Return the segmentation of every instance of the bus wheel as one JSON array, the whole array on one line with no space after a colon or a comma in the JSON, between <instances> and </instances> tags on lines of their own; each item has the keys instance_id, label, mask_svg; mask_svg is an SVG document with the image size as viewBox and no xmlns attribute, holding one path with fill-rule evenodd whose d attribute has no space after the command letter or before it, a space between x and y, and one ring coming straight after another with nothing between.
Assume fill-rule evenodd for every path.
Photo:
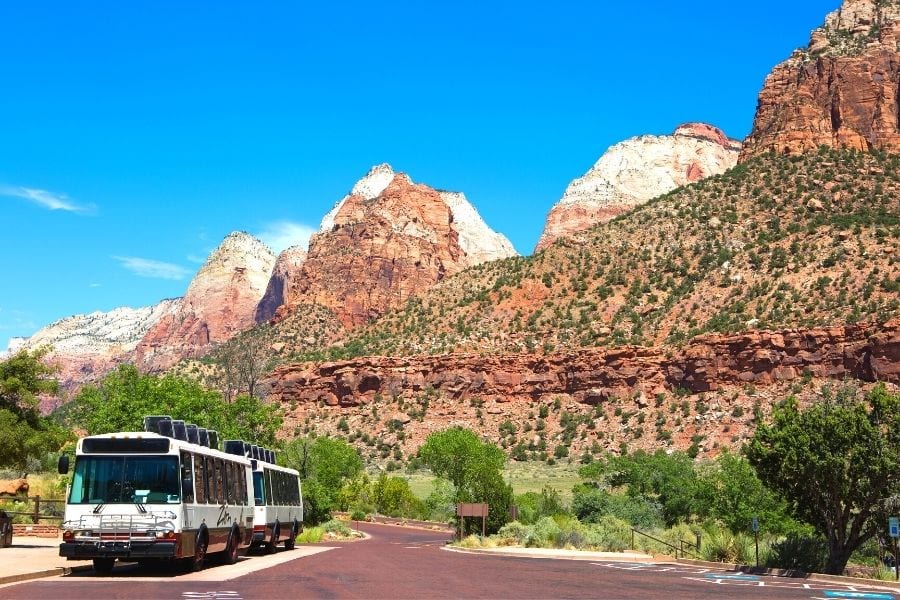
<instances>
[{"instance_id":1,"label":"bus wheel","mask_svg":"<svg viewBox=\"0 0 900 600\"><path fill-rule=\"evenodd\" d=\"M201 531L198 536L193 557L189 558L189 566L190 570L195 572L200 571L204 568L207 546L206 540Z\"/></svg>"},{"instance_id":2,"label":"bus wheel","mask_svg":"<svg viewBox=\"0 0 900 600\"><path fill-rule=\"evenodd\" d=\"M93 559L93 568L97 573L104 574L108 574L112 571L115 562L115 558L97 558Z\"/></svg>"},{"instance_id":3,"label":"bus wheel","mask_svg":"<svg viewBox=\"0 0 900 600\"><path fill-rule=\"evenodd\" d=\"M228 565L232 565L236 563L238 559L238 549L240 537L239 531L237 529L233 529L230 536L224 555L224 563Z\"/></svg>"},{"instance_id":4,"label":"bus wheel","mask_svg":"<svg viewBox=\"0 0 900 600\"><path fill-rule=\"evenodd\" d=\"M298 534L298 528L296 520L295 520L291 531L290 536L284 543L285 550L292 550L295 548L296 538Z\"/></svg>"},{"instance_id":5,"label":"bus wheel","mask_svg":"<svg viewBox=\"0 0 900 600\"><path fill-rule=\"evenodd\" d=\"M266 554L273 554L277 552L277 547L280 531L280 526L278 522L276 522L272 535L269 542L265 546L265 550L264 550Z\"/></svg>"}]
</instances>

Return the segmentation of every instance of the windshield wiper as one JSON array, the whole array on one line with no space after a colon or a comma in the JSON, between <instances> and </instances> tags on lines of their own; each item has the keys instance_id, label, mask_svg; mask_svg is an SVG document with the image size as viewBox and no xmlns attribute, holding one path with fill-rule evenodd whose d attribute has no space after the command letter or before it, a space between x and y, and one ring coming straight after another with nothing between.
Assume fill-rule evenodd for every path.
<instances>
[{"instance_id":1,"label":"windshield wiper","mask_svg":"<svg viewBox=\"0 0 900 600\"><path fill-rule=\"evenodd\" d=\"M135 505L142 514L146 514L148 512L147 511L145 507L142 503L135 503Z\"/></svg>"},{"instance_id":2,"label":"windshield wiper","mask_svg":"<svg viewBox=\"0 0 900 600\"><path fill-rule=\"evenodd\" d=\"M102 501L101 503L94 507L93 512L95 514L99 514L102 510L105 505Z\"/></svg>"}]
</instances>

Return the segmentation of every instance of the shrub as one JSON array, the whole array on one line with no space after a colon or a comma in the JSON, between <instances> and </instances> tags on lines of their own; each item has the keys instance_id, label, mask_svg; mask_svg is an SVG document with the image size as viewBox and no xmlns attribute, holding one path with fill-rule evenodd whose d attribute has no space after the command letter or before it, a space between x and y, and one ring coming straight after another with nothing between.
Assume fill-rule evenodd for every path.
<instances>
[{"instance_id":1,"label":"shrub","mask_svg":"<svg viewBox=\"0 0 900 600\"><path fill-rule=\"evenodd\" d=\"M530 528L526 525L518 521L514 521L504 525L494 537L497 539L498 545L524 545L530 533Z\"/></svg>"},{"instance_id":2,"label":"shrub","mask_svg":"<svg viewBox=\"0 0 900 600\"><path fill-rule=\"evenodd\" d=\"M555 543L557 536L561 533L561 529L554 519L550 517L543 517L532 528L526 540L526 546L531 547L550 547Z\"/></svg>"},{"instance_id":3,"label":"shrub","mask_svg":"<svg viewBox=\"0 0 900 600\"><path fill-rule=\"evenodd\" d=\"M309 544L321 542L324 535L325 531L322 527L307 527L297 536L296 541L302 544L306 543Z\"/></svg>"},{"instance_id":4,"label":"shrub","mask_svg":"<svg viewBox=\"0 0 900 600\"><path fill-rule=\"evenodd\" d=\"M600 551L619 552L630 549L631 535L631 524L611 515L606 515L599 518L597 522L587 525L584 532L585 544Z\"/></svg>"},{"instance_id":5,"label":"shrub","mask_svg":"<svg viewBox=\"0 0 900 600\"><path fill-rule=\"evenodd\" d=\"M336 534L341 536L348 537L351 535L351 531L348 525L343 521L336 519L332 519L321 526L324 532Z\"/></svg>"},{"instance_id":6,"label":"shrub","mask_svg":"<svg viewBox=\"0 0 900 600\"><path fill-rule=\"evenodd\" d=\"M797 569L807 572L820 572L824 571L827 552L825 541L819 536L789 534L785 539L773 544L766 565L770 567L789 569Z\"/></svg>"}]
</instances>

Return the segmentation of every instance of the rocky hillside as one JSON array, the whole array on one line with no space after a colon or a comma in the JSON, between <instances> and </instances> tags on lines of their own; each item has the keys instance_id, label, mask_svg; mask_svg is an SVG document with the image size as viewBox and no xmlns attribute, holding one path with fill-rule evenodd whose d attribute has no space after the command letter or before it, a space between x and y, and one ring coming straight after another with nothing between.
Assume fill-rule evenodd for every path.
<instances>
[{"instance_id":1,"label":"rocky hillside","mask_svg":"<svg viewBox=\"0 0 900 600\"><path fill-rule=\"evenodd\" d=\"M129 358L140 341L162 316L170 312L180 300L165 300L154 306L135 309L123 307L107 312L96 312L68 317L55 322L40 330L34 335L16 344L15 350L22 349L32 351L44 346L53 348L50 357L60 368L58 376L63 387L68 388L90 381L106 372L120 362Z\"/></svg>"},{"instance_id":2,"label":"rocky hillside","mask_svg":"<svg viewBox=\"0 0 900 600\"><path fill-rule=\"evenodd\" d=\"M701 336L676 352L655 348L626 347L615 349L595 348L557 353L497 355L463 354L402 358L373 357L338 363L285 365L275 370L266 383L270 396L287 408L289 427L347 437L373 459L407 456L415 452L428 433L457 423L472 427L507 447L516 458L544 458L560 449L557 457L619 451L623 443L630 448L670 447L702 453L738 445L752 433L756 412L768 412L773 400L792 392L808 398L828 387L827 379L882 381L900 385L900 319L890 323L737 334Z\"/></svg>"},{"instance_id":3,"label":"rocky hillside","mask_svg":"<svg viewBox=\"0 0 900 600\"><path fill-rule=\"evenodd\" d=\"M488 263L446 280L350 340L360 354L387 355L474 351L507 352L549 350L564 347L678 344L702 333L818 326L865 321L883 322L898 314L900 277L897 266L900 225L900 157L825 149L817 153L791 157L766 153L727 172L663 196L582 234L577 244L562 240L536 256Z\"/></svg>"},{"instance_id":4,"label":"rocky hillside","mask_svg":"<svg viewBox=\"0 0 900 600\"><path fill-rule=\"evenodd\" d=\"M644 135L627 140L611 146L587 173L570 184L561 200L551 209L536 251L541 251L559 238L571 236L616 216L676 188L721 173L735 165L741 148L740 142L728 138L720 129L701 123L690 123L678 127L672 135L664 136Z\"/></svg>"},{"instance_id":5,"label":"rocky hillside","mask_svg":"<svg viewBox=\"0 0 900 600\"><path fill-rule=\"evenodd\" d=\"M183 358L201 356L217 344L254 325L257 307L267 287L276 259L271 250L254 237L242 232L237 232L229 235L210 256L192 281L184 297L171 305L168 310L146 334L135 349L135 362L142 369L154 371L167 369Z\"/></svg>"},{"instance_id":6,"label":"rocky hillside","mask_svg":"<svg viewBox=\"0 0 900 600\"><path fill-rule=\"evenodd\" d=\"M845 0L840 9L828 15L824 25L813 32L808 47L797 51L767 77L760 95L752 132L745 142L741 160L772 150L779 153L796 153L814 150L821 145L868 150L876 149L900 152L900 0Z\"/></svg>"},{"instance_id":7,"label":"rocky hillside","mask_svg":"<svg viewBox=\"0 0 900 600\"><path fill-rule=\"evenodd\" d=\"M277 309L276 319L281 320L295 312L298 305L320 305L332 311L345 328L353 328L370 322L388 310L402 306L407 300L468 267L489 260L503 258L516 254L504 237L490 230L463 195L439 191L424 185L413 183L405 174L395 174L387 164L372 169L323 220L320 232L311 239L307 257L295 273L286 279L283 305Z\"/></svg>"}]
</instances>

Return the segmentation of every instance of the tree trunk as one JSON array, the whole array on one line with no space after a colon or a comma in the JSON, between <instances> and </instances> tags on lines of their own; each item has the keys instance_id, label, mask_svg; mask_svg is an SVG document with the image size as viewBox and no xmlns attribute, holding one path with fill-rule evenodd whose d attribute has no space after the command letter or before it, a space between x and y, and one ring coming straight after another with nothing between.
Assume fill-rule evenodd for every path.
<instances>
[{"instance_id":1,"label":"tree trunk","mask_svg":"<svg viewBox=\"0 0 900 600\"><path fill-rule=\"evenodd\" d=\"M842 575L852 552L846 545L839 545L829 542L828 547L828 555L825 567L825 574L834 575Z\"/></svg>"}]
</instances>

